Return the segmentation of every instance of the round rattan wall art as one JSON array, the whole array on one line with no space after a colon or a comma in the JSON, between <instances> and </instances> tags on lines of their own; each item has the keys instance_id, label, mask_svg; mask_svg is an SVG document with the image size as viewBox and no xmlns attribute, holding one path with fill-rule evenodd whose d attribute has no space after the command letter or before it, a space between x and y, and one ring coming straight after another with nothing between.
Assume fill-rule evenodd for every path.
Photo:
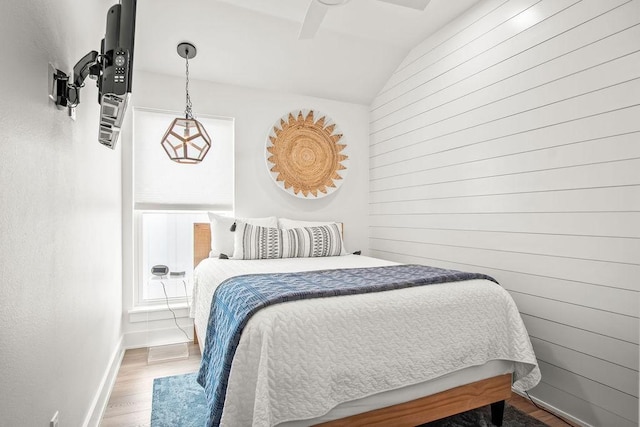
<instances>
[{"instance_id":1,"label":"round rattan wall art","mask_svg":"<svg viewBox=\"0 0 640 427\"><path fill-rule=\"evenodd\" d=\"M274 181L278 186L290 194L302 198L319 198L324 197L336 191L342 184L346 175L348 163L348 157L344 152L347 147L343 140L343 136L335 123L324 114L311 110L298 110L289 113L281 118L272 128L267 139L266 148L266 156L267 166Z\"/></svg>"}]
</instances>

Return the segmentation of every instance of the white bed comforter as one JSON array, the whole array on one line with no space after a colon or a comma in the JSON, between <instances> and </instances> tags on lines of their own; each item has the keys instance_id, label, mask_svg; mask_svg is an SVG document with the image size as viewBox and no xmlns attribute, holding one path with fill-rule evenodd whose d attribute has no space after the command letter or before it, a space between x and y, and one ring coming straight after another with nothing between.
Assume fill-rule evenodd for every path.
<instances>
[{"instance_id":1,"label":"white bed comforter","mask_svg":"<svg viewBox=\"0 0 640 427\"><path fill-rule=\"evenodd\" d=\"M254 315L243 332L231 369L221 426L273 426L286 421L310 419L323 415L341 403L433 379L467 367L481 365L491 360L510 360L515 362L514 389L527 390L539 383L540 373L530 341L516 306L509 294L500 286L487 280L472 280L464 282L430 285L378 293L296 301L267 307ZM211 298L216 287L227 278L242 274L379 266L395 263L372 258L351 255L340 257L244 261L209 259L202 262L195 271L193 314L200 339L204 339Z\"/></svg>"}]
</instances>

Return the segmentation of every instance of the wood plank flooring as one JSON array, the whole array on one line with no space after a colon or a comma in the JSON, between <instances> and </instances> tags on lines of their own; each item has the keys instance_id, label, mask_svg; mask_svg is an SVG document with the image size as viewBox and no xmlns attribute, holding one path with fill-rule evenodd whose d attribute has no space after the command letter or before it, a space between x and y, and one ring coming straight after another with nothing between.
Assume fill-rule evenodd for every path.
<instances>
[{"instance_id":1,"label":"wood plank flooring","mask_svg":"<svg viewBox=\"0 0 640 427\"><path fill-rule=\"evenodd\" d=\"M104 415L100 425L104 427L137 427L150 426L150 422L152 395L152 386L154 378L181 374L198 371L200 359L199 347L194 344L189 344L189 358L180 360L151 364L147 364L147 348L127 350L125 354ZM514 393L508 403L551 427L566 427L566 424L544 411L538 409L526 399Z\"/></svg>"},{"instance_id":2,"label":"wood plank flooring","mask_svg":"<svg viewBox=\"0 0 640 427\"><path fill-rule=\"evenodd\" d=\"M148 348L128 350L126 351L104 415L100 425L104 427L135 427L150 426L153 378L183 374L197 371L201 359L198 346L191 343L189 347L189 358L185 359L151 364L147 364Z\"/></svg>"}]
</instances>

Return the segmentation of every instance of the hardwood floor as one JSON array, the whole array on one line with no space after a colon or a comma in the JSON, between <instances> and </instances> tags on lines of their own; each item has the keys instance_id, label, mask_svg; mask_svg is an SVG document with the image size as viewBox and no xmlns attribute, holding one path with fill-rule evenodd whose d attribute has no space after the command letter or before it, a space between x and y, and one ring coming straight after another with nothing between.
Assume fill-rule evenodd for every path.
<instances>
[{"instance_id":1,"label":"hardwood floor","mask_svg":"<svg viewBox=\"0 0 640 427\"><path fill-rule=\"evenodd\" d=\"M197 371L200 363L200 354L197 345L190 343L189 348L189 358L185 359L151 364L147 364L147 356L148 350L145 348L141 349L127 350L124 356L116 381L112 390L108 405L100 425L106 427L125 427L150 426L153 378L182 374Z\"/></svg>"},{"instance_id":2,"label":"hardwood floor","mask_svg":"<svg viewBox=\"0 0 640 427\"><path fill-rule=\"evenodd\" d=\"M198 346L192 343L189 346L189 358L180 360L151 364L147 364L147 349L127 350L125 354L104 415L100 425L104 427L141 427L150 425L153 378L182 374L197 371L199 367L200 357ZM514 393L508 403L552 427L565 427L568 425L544 411L536 408L526 399Z\"/></svg>"},{"instance_id":3,"label":"hardwood floor","mask_svg":"<svg viewBox=\"0 0 640 427\"><path fill-rule=\"evenodd\" d=\"M511 399L507 400L507 403L534 418L546 424L551 427L569 427L567 426L579 427L578 425L567 421L562 421L555 416L543 410L537 408L527 399L517 394L513 393Z\"/></svg>"}]
</instances>

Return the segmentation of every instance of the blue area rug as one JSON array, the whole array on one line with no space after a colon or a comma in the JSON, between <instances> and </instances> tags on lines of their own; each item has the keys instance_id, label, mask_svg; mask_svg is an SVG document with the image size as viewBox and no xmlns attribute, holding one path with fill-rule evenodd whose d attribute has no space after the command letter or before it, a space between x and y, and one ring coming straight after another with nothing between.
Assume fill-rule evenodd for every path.
<instances>
[{"instance_id":1,"label":"blue area rug","mask_svg":"<svg viewBox=\"0 0 640 427\"><path fill-rule=\"evenodd\" d=\"M154 379L151 421L151 427L204 427L207 420L207 409L203 389L196 381L197 373L158 378ZM421 427L492 427L489 407L488 406L422 425ZM505 408L503 427L544 427L547 425L532 418L507 404Z\"/></svg>"},{"instance_id":2,"label":"blue area rug","mask_svg":"<svg viewBox=\"0 0 640 427\"><path fill-rule=\"evenodd\" d=\"M207 420L207 407L203 388L196 382L197 372L187 374L158 378L154 379L151 421L151 427L204 427Z\"/></svg>"}]
</instances>

